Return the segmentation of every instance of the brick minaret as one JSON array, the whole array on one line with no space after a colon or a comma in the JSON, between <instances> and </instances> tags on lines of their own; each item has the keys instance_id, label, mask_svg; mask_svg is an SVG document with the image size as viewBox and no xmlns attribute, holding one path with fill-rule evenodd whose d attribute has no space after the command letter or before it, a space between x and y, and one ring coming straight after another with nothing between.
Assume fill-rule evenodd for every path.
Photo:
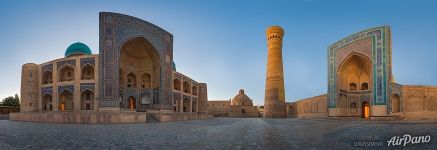
<instances>
[{"instance_id":1,"label":"brick minaret","mask_svg":"<svg viewBox=\"0 0 437 150\"><path fill-rule=\"evenodd\" d=\"M264 112L263 117L268 118L275 118L286 117L285 99L284 82L283 70L282 53L282 39L284 34L284 30L278 26L270 26L266 31L268 50L267 66L266 81L265 93Z\"/></svg>"}]
</instances>

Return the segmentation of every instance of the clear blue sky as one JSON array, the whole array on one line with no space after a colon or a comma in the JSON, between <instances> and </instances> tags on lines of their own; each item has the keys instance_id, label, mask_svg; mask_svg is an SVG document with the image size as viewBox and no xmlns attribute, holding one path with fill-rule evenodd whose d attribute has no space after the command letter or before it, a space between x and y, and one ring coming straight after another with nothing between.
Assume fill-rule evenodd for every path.
<instances>
[{"instance_id":1,"label":"clear blue sky","mask_svg":"<svg viewBox=\"0 0 437 150\"><path fill-rule=\"evenodd\" d=\"M208 95L210 100L231 99L242 87L253 100L255 104L263 104L264 98L265 75L267 54L265 28L271 25L281 25L285 30L283 53L285 75L286 101L292 101L325 93L327 89L327 46L349 35L375 26L390 25L392 30L393 60L393 72L398 83L405 84L414 84L437 85L437 3L432 1L394 0L381 1L377 0L335 0L263 1L236 0L180 1L96 1L15 1L1 0L0 5L0 39L1 43L0 56L0 66L2 71L0 91L0 99L20 92L21 65L30 61L38 64L63 57L65 49L72 43L79 41L89 45L94 53L98 53L98 11L108 11L126 14L146 20L163 28L174 35L174 60L177 65L177 70L200 82L206 82L208 86Z\"/></svg>"}]
</instances>

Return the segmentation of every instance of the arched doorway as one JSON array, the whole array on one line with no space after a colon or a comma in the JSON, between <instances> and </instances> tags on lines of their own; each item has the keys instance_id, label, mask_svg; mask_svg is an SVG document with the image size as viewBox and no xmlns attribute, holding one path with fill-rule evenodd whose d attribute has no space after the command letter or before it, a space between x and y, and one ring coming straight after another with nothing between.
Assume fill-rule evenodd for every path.
<instances>
[{"instance_id":1,"label":"arched doorway","mask_svg":"<svg viewBox=\"0 0 437 150\"><path fill-rule=\"evenodd\" d=\"M178 79L174 79L173 83L174 87L174 91L175 90L181 91L181 87L180 80Z\"/></svg>"},{"instance_id":2,"label":"arched doorway","mask_svg":"<svg viewBox=\"0 0 437 150\"><path fill-rule=\"evenodd\" d=\"M370 106L368 102L363 102L362 105L362 118L364 118L368 119L370 116Z\"/></svg>"},{"instance_id":3,"label":"arched doorway","mask_svg":"<svg viewBox=\"0 0 437 150\"><path fill-rule=\"evenodd\" d=\"M150 74L146 73L144 73L141 77L141 88L150 88L151 86L151 78Z\"/></svg>"},{"instance_id":4,"label":"arched doorway","mask_svg":"<svg viewBox=\"0 0 437 150\"><path fill-rule=\"evenodd\" d=\"M190 108L190 100L188 98L184 98L183 101L183 112L189 112Z\"/></svg>"},{"instance_id":5,"label":"arched doorway","mask_svg":"<svg viewBox=\"0 0 437 150\"><path fill-rule=\"evenodd\" d=\"M364 107L368 108L370 107L368 103L371 99L372 91L372 65L371 60L369 57L357 52L351 52L340 64L338 70L338 76L337 84L339 89L337 94L339 94L340 98L338 105L340 109L340 116L353 116L360 117L359 105L362 104L361 115L362 117L369 116L370 110L366 111L368 113L365 113Z\"/></svg>"},{"instance_id":6,"label":"arched doorway","mask_svg":"<svg viewBox=\"0 0 437 150\"><path fill-rule=\"evenodd\" d=\"M127 76L127 82L126 87L129 88L134 88L138 87L136 85L137 81L136 83L137 78L135 74L133 73L129 73Z\"/></svg>"},{"instance_id":7,"label":"arched doorway","mask_svg":"<svg viewBox=\"0 0 437 150\"><path fill-rule=\"evenodd\" d=\"M94 94L93 92L89 90L86 90L82 92L81 97L81 110L93 110L94 104Z\"/></svg>"},{"instance_id":8,"label":"arched doorway","mask_svg":"<svg viewBox=\"0 0 437 150\"><path fill-rule=\"evenodd\" d=\"M131 111L135 111L136 109L136 101L135 97L131 96L130 98L129 96L128 102L129 110Z\"/></svg>"},{"instance_id":9,"label":"arched doorway","mask_svg":"<svg viewBox=\"0 0 437 150\"><path fill-rule=\"evenodd\" d=\"M371 89L371 84L368 83L372 83L371 80L371 66L372 68L371 62L369 58L363 55L357 53L353 53L343 61L338 70L339 70L339 77L338 84L340 89L347 91L364 90Z\"/></svg>"},{"instance_id":10,"label":"arched doorway","mask_svg":"<svg viewBox=\"0 0 437 150\"><path fill-rule=\"evenodd\" d=\"M197 112L197 101L193 101L192 104L192 111L190 112Z\"/></svg>"},{"instance_id":11,"label":"arched doorway","mask_svg":"<svg viewBox=\"0 0 437 150\"><path fill-rule=\"evenodd\" d=\"M52 75L52 71L45 71L43 74L42 84L48 84L53 83L52 78L53 80Z\"/></svg>"},{"instance_id":12,"label":"arched doorway","mask_svg":"<svg viewBox=\"0 0 437 150\"><path fill-rule=\"evenodd\" d=\"M72 92L68 90L66 90L62 91L59 95L59 108L57 109L62 110L73 110L74 106L73 101L73 94Z\"/></svg>"},{"instance_id":13,"label":"arched doorway","mask_svg":"<svg viewBox=\"0 0 437 150\"><path fill-rule=\"evenodd\" d=\"M198 96L197 95L197 86L193 86L192 89L192 95Z\"/></svg>"},{"instance_id":14,"label":"arched doorway","mask_svg":"<svg viewBox=\"0 0 437 150\"><path fill-rule=\"evenodd\" d=\"M89 64L85 64L87 65L82 66L81 73L81 79L84 80L90 80L94 79L94 66Z\"/></svg>"},{"instance_id":15,"label":"arched doorway","mask_svg":"<svg viewBox=\"0 0 437 150\"><path fill-rule=\"evenodd\" d=\"M62 82L66 81L70 81L74 80L74 67L72 66L67 66L63 67L61 70L60 68L59 77L59 81Z\"/></svg>"},{"instance_id":16,"label":"arched doorway","mask_svg":"<svg viewBox=\"0 0 437 150\"><path fill-rule=\"evenodd\" d=\"M185 81L183 83L183 90L184 92L189 94L190 92L190 87L189 82Z\"/></svg>"},{"instance_id":17,"label":"arched doorway","mask_svg":"<svg viewBox=\"0 0 437 150\"><path fill-rule=\"evenodd\" d=\"M149 92L153 93L153 96L149 96L153 101L160 96L154 94L153 89L159 89L160 85L160 71L161 73L160 64L160 58L158 53L156 49L147 40L142 37L134 37L124 42L120 48L119 67L119 91L125 95L131 95L128 93L141 93L141 90L147 89L153 90ZM152 104L156 103L147 104L137 103L135 97L126 97L122 103L127 103L124 107L130 110L136 110L149 108L149 105L152 109L155 108ZM135 101L135 104L131 105L131 101ZM141 101L141 97L137 97ZM135 108L131 108L132 105Z\"/></svg>"},{"instance_id":18,"label":"arched doorway","mask_svg":"<svg viewBox=\"0 0 437 150\"><path fill-rule=\"evenodd\" d=\"M48 94L44 94L46 95L43 95L42 102L42 110L52 110L52 95Z\"/></svg>"},{"instance_id":19,"label":"arched doorway","mask_svg":"<svg viewBox=\"0 0 437 150\"><path fill-rule=\"evenodd\" d=\"M400 99L399 95L395 94L391 96L393 97L391 99L392 103L392 112L396 113L399 112L400 112Z\"/></svg>"}]
</instances>

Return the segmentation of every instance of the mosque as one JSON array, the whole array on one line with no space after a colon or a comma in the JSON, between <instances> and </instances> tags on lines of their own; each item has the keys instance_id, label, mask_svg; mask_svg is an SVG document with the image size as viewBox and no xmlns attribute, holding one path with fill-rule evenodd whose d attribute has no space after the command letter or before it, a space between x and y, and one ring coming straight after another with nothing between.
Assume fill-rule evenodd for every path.
<instances>
[{"instance_id":1,"label":"mosque","mask_svg":"<svg viewBox=\"0 0 437 150\"><path fill-rule=\"evenodd\" d=\"M39 64L27 63L22 66L21 87L21 113L11 114L11 120L39 121L44 122L88 122L92 123L107 122L144 122L146 118L145 113L139 112L149 112L147 118L160 121L183 120L210 118L211 116L206 114L207 92L207 84L196 81L181 73L176 71L176 66L173 60L173 35L161 28L146 21L127 15L102 11L99 15L99 54L94 54L86 44L78 42L70 45L65 51L65 57Z\"/></svg>"},{"instance_id":2,"label":"mosque","mask_svg":"<svg viewBox=\"0 0 437 150\"><path fill-rule=\"evenodd\" d=\"M327 83L328 93L292 102L286 104L287 117L328 118L357 118L380 119L404 119L408 120L425 119L437 119L437 87L424 85L403 85L396 82L392 70L392 43L390 26L381 26L362 31L351 35L329 46L327 52L327 75L328 79Z\"/></svg>"}]
</instances>

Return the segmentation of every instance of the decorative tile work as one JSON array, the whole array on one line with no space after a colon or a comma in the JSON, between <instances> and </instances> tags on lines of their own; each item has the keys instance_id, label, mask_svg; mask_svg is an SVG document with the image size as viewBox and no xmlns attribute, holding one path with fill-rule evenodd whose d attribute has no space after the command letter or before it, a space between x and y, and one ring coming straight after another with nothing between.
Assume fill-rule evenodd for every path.
<instances>
[{"instance_id":1,"label":"decorative tile work","mask_svg":"<svg viewBox=\"0 0 437 150\"><path fill-rule=\"evenodd\" d=\"M390 30L388 26L383 26L370 29L354 34L339 41L328 47L328 96L329 108L336 108L337 88L337 83L338 78L336 73L340 63L341 63L346 56L352 52L351 50L337 51L341 48L347 46L352 43L368 38L372 38L372 48L370 54L370 49L362 49L358 51L354 51L360 53L367 55L371 54L370 56L372 63L373 89L372 91L373 105L386 105L387 99L387 89L388 79L391 75L391 53L390 40L391 36L390 34Z\"/></svg>"},{"instance_id":2,"label":"decorative tile work","mask_svg":"<svg viewBox=\"0 0 437 150\"><path fill-rule=\"evenodd\" d=\"M150 89L146 89L148 90L140 90L139 93L140 91L139 96L140 94L140 100L139 100L141 105L141 109L145 109L147 108L142 106L144 105L148 105L152 103L151 100L153 99L152 96L152 90Z\"/></svg>"},{"instance_id":3,"label":"decorative tile work","mask_svg":"<svg viewBox=\"0 0 437 150\"><path fill-rule=\"evenodd\" d=\"M58 89L58 93L61 93L65 90L67 90L73 93L74 93L74 85L67 85L63 86L59 86Z\"/></svg>"},{"instance_id":4,"label":"decorative tile work","mask_svg":"<svg viewBox=\"0 0 437 150\"><path fill-rule=\"evenodd\" d=\"M100 21L99 50L100 54L99 56L101 62L99 68L100 73L99 76L101 90L100 93L101 100L100 101L102 107L118 107L118 103L113 102L109 103L105 103L105 101L117 101L117 94L113 93L119 89L118 75L119 77L119 61L120 49L125 42L136 37L142 37L148 41L154 47L160 58L160 85L159 89L153 89L153 104L162 104L161 108L168 109L172 109L172 74L173 72L171 63L173 59L173 38L171 34L155 25L140 19L134 17L121 14L106 12L102 12L99 17Z\"/></svg>"},{"instance_id":5,"label":"decorative tile work","mask_svg":"<svg viewBox=\"0 0 437 150\"><path fill-rule=\"evenodd\" d=\"M133 97L137 100L138 100L138 90L134 89L129 89L125 90L123 95L124 95L125 98L128 98L132 96Z\"/></svg>"},{"instance_id":6,"label":"decorative tile work","mask_svg":"<svg viewBox=\"0 0 437 150\"><path fill-rule=\"evenodd\" d=\"M400 84L391 82L389 85L388 96L389 99L387 105L387 114L391 113L392 108L392 104L389 102L392 102L392 95L396 95L395 94L399 96L400 100L400 104L398 105L403 106L403 94L402 85ZM398 108L401 109L398 111L403 112L403 107Z\"/></svg>"},{"instance_id":7,"label":"decorative tile work","mask_svg":"<svg viewBox=\"0 0 437 150\"><path fill-rule=\"evenodd\" d=\"M48 64L41 67L42 74L43 73L47 71L49 71L53 72L53 64Z\"/></svg>"},{"instance_id":8,"label":"decorative tile work","mask_svg":"<svg viewBox=\"0 0 437 150\"><path fill-rule=\"evenodd\" d=\"M80 91L82 92L86 90L89 90L94 92L95 90L95 84L93 83L81 83L80 86Z\"/></svg>"},{"instance_id":9,"label":"decorative tile work","mask_svg":"<svg viewBox=\"0 0 437 150\"><path fill-rule=\"evenodd\" d=\"M160 102L160 95L159 90L160 92L159 88L155 88L154 90L153 88L153 104L159 104Z\"/></svg>"},{"instance_id":10,"label":"decorative tile work","mask_svg":"<svg viewBox=\"0 0 437 150\"><path fill-rule=\"evenodd\" d=\"M84 58L80 59L81 67L82 67L87 64L89 64L95 66L95 61L94 57L90 57L92 58Z\"/></svg>"},{"instance_id":11,"label":"decorative tile work","mask_svg":"<svg viewBox=\"0 0 437 150\"><path fill-rule=\"evenodd\" d=\"M41 90L41 95L47 94L52 95L53 93L53 87L49 86L51 87L42 87Z\"/></svg>"},{"instance_id":12,"label":"decorative tile work","mask_svg":"<svg viewBox=\"0 0 437 150\"><path fill-rule=\"evenodd\" d=\"M180 100L181 98L181 94L176 92L173 92L173 96L174 100Z\"/></svg>"},{"instance_id":13,"label":"decorative tile work","mask_svg":"<svg viewBox=\"0 0 437 150\"><path fill-rule=\"evenodd\" d=\"M191 97L188 95L183 95L183 100L185 100L186 99L191 100Z\"/></svg>"},{"instance_id":14,"label":"decorative tile work","mask_svg":"<svg viewBox=\"0 0 437 150\"><path fill-rule=\"evenodd\" d=\"M61 61L57 63L57 68L60 69L65 65L70 65L75 66L76 62L75 63L75 59L70 59L72 60L67 60Z\"/></svg>"}]
</instances>

